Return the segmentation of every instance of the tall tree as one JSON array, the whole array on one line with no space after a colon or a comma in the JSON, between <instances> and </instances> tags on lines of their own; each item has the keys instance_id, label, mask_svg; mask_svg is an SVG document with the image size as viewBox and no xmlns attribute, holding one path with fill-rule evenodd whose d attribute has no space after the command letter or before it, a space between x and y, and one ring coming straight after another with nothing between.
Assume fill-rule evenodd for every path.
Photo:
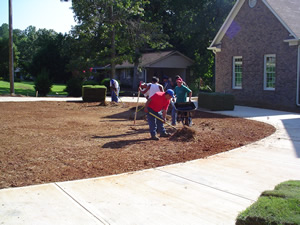
<instances>
[{"instance_id":1,"label":"tall tree","mask_svg":"<svg viewBox=\"0 0 300 225\"><path fill-rule=\"evenodd\" d=\"M210 82L212 74L213 55L207 48L221 26L233 5L236 0L185 0L184 2L180 0L166 0L162 1L158 0L151 0L149 5L146 9L146 15L153 21L160 22L163 28L163 32L170 37L169 41L175 48L191 58L195 60L194 76L191 80L201 77Z\"/></svg>"},{"instance_id":2,"label":"tall tree","mask_svg":"<svg viewBox=\"0 0 300 225\"><path fill-rule=\"evenodd\" d=\"M9 72L9 28L8 24L5 24L5 23L1 25L0 30L0 77L3 77L5 80L10 81ZM14 42L13 45L13 59L14 67L16 67L18 63L18 59L19 53L17 49L17 47ZM15 37L15 32L14 35Z\"/></svg>"},{"instance_id":3,"label":"tall tree","mask_svg":"<svg viewBox=\"0 0 300 225\"><path fill-rule=\"evenodd\" d=\"M78 0L73 0L72 4L77 20L80 25L76 27L79 34L90 37L88 38L93 42L97 44L95 45L103 48L96 49L96 55L101 56L102 60L105 56L110 58L111 70L111 78L115 78L115 67L116 63L119 63L126 59L131 52L132 44L130 37L129 30L133 31L135 29L130 29L131 24L137 25L133 21L137 22L143 15L144 11L143 7L149 2L145 0L96 0L92 1Z\"/></svg>"}]
</instances>

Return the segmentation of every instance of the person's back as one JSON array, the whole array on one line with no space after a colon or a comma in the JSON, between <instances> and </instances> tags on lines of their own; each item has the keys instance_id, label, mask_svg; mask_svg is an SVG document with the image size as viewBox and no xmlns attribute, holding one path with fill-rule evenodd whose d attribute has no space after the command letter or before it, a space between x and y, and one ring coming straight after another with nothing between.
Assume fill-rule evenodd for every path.
<instances>
[{"instance_id":1,"label":"person's back","mask_svg":"<svg viewBox=\"0 0 300 225\"><path fill-rule=\"evenodd\" d=\"M157 92L162 92L159 84L152 84L154 83L150 84L149 94L149 98L150 98Z\"/></svg>"},{"instance_id":2,"label":"person's back","mask_svg":"<svg viewBox=\"0 0 300 225\"><path fill-rule=\"evenodd\" d=\"M153 77L152 79L152 83L151 83L149 87L148 85L149 91L149 98L150 98L157 92L164 92L164 90L162 86L163 85L161 85L157 82L160 80L156 77Z\"/></svg>"}]
</instances>

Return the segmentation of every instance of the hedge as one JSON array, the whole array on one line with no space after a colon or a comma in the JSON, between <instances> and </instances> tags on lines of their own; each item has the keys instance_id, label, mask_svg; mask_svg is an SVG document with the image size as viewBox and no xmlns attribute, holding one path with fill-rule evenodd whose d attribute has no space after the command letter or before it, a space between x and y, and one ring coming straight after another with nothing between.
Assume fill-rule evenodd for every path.
<instances>
[{"instance_id":1,"label":"hedge","mask_svg":"<svg viewBox=\"0 0 300 225\"><path fill-rule=\"evenodd\" d=\"M84 102L105 102L106 95L107 89L104 85L86 85L82 86L82 97Z\"/></svg>"},{"instance_id":2,"label":"hedge","mask_svg":"<svg viewBox=\"0 0 300 225\"><path fill-rule=\"evenodd\" d=\"M214 92L208 93L210 92L200 92L198 95L198 107L203 108L209 109L213 111L229 110L233 110L234 108L234 96L231 94L227 94Z\"/></svg>"}]
</instances>

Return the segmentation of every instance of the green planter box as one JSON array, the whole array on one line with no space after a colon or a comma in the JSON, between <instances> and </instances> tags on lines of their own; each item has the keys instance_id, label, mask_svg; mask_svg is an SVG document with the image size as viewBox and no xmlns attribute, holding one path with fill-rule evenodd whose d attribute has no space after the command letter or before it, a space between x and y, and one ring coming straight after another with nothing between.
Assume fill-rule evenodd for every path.
<instances>
[{"instance_id":1,"label":"green planter box","mask_svg":"<svg viewBox=\"0 0 300 225\"><path fill-rule=\"evenodd\" d=\"M83 86L82 87L82 97L84 102L105 102L107 88L103 85L85 85Z\"/></svg>"},{"instance_id":2,"label":"green planter box","mask_svg":"<svg viewBox=\"0 0 300 225\"><path fill-rule=\"evenodd\" d=\"M200 92L198 95L198 107L203 108L205 108L214 111L233 110L234 110L234 96L231 94L218 93L214 92L213 93L205 92Z\"/></svg>"}]
</instances>

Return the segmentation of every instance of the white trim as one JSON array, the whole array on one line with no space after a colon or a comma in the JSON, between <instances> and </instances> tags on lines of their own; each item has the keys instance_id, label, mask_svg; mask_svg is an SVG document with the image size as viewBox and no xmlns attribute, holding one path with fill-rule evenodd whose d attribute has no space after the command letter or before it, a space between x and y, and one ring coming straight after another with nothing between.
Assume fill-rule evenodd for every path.
<instances>
[{"instance_id":1,"label":"white trim","mask_svg":"<svg viewBox=\"0 0 300 225\"><path fill-rule=\"evenodd\" d=\"M298 45L298 58L297 62L298 60L297 65L297 85L296 100L296 105L299 106L300 106L299 98L300 90L299 84L300 80L300 45Z\"/></svg>"},{"instance_id":2,"label":"white trim","mask_svg":"<svg viewBox=\"0 0 300 225\"><path fill-rule=\"evenodd\" d=\"M288 40L284 40L284 42L289 43L289 46L295 46L300 44L300 40L298 39L286 39Z\"/></svg>"},{"instance_id":3,"label":"white trim","mask_svg":"<svg viewBox=\"0 0 300 225\"><path fill-rule=\"evenodd\" d=\"M232 61L232 89L242 89L242 85L241 87L237 86L235 86L235 80L236 76L234 75L236 75L235 68L236 63L235 65L235 59L241 59L243 60L243 57L241 56L233 56ZM243 67L243 61L242 62L242 69Z\"/></svg>"},{"instance_id":4,"label":"white trim","mask_svg":"<svg viewBox=\"0 0 300 225\"><path fill-rule=\"evenodd\" d=\"M295 39L299 38L297 36L290 28L281 18L275 11L268 3L266 0L262 0L262 1L270 10L274 15L281 23L288 31L291 34L295 37Z\"/></svg>"},{"instance_id":5,"label":"white trim","mask_svg":"<svg viewBox=\"0 0 300 225\"><path fill-rule=\"evenodd\" d=\"M275 71L276 69L276 54L265 54L264 57L264 90L273 91L276 89L274 88L266 87L267 82L266 69L266 58L269 57L275 57ZM276 70L275 72L275 85L276 83Z\"/></svg>"},{"instance_id":6,"label":"white trim","mask_svg":"<svg viewBox=\"0 0 300 225\"><path fill-rule=\"evenodd\" d=\"M230 26L245 1L246 0L237 0L237 1L230 12L222 26L219 30L217 34L211 44L209 48L207 49L212 50L216 50L216 52L218 52L217 48L214 46L217 44L219 44L222 39L226 33L226 32Z\"/></svg>"}]
</instances>

